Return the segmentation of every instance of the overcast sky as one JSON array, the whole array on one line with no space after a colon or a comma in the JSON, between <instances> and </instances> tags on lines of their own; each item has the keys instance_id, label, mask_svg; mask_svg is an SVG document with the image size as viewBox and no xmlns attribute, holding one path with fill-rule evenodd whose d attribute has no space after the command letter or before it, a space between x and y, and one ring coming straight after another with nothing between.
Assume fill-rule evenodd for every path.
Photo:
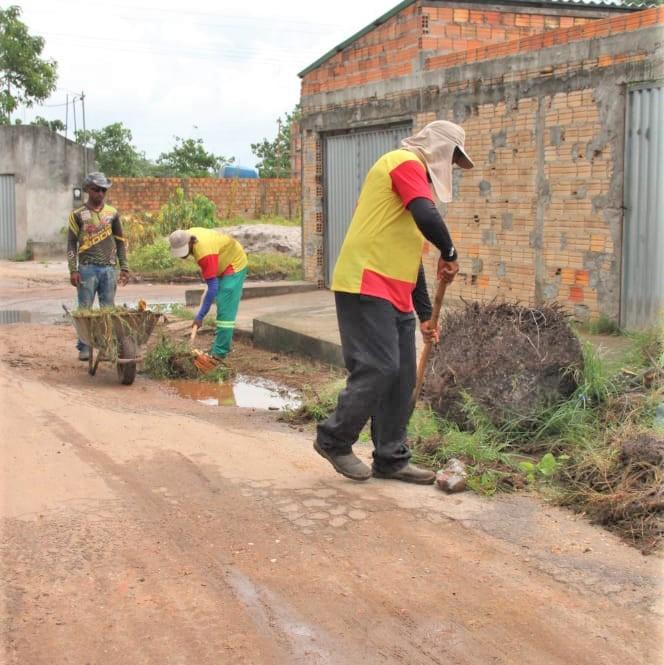
<instances>
[{"instance_id":1,"label":"overcast sky","mask_svg":"<svg viewBox=\"0 0 664 665\"><path fill-rule=\"evenodd\" d=\"M336 0L324 3L313 0L293 0L240 2L221 0L122 0L23 0L3 1L2 5L19 4L30 33L44 37L47 43L42 55L58 62L58 88L45 104L13 114L27 123L36 115L65 121L65 97L85 92L86 127L94 130L119 121L132 131L134 145L152 159L173 146L175 136L202 138L208 150L227 157L234 156L241 165L254 166L257 159L251 154L250 143L276 136L276 118L292 110L299 99L300 79L296 74L339 43L393 7L397 0ZM81 103L76 104L76 123L81 128ZM69 108L70 137L74 124L71 104Z\"/></svg>"}]
</instances>

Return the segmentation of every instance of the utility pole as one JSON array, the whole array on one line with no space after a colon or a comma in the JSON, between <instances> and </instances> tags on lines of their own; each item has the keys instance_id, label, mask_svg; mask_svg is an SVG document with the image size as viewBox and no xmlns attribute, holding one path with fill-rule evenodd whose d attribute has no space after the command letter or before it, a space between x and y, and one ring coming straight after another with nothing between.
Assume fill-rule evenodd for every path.
<instances>
[{"instance_id":1,"label":"utility pole","mask_svg":"<svg viewBox=\"0 0 664 665\"><path fill-rule=\"evenodd\" d=\"M85 107L85 95L83 91L81 93L82 112L83 134L85 138L86 132ZM88 158L86 142L85 139L83 143L84 169L86 176L88 172Z\"/></svg>"},{"instance_id":2,"label":"utility pole","mask_svg":"<svg viewBox=\"0 0 664 665\"><path fill-rule=\"evenodd\" d=\"M73 123L74 127L74 137L76 141L76 138L77 129L76 112L75 107L76 97L74 96L72 100Z\"/></svg>"},{"instance_id":3,"label":"utility pole","mask_svg":"<svg viewBox=\"0 0 664 665\"><path fill-rule=\"evenodd\" d=\"M277 178L281 178L281 118L279 117L277 121L278 127L277 141L276 150L276 155L277 165L276 172Z\"/></svg>"},{"instance_id":4,"label":"utility pole","mask_svg":"<svg viewBox=\"0 0 664 665\"><path fill-rule=\"evenodd\" d=\"M69 95L67 92L66 97L66 105L65 130L65 139L67 139L69 126L68 128L69 101L68 100Z\"/></svg>"}]
</instances>

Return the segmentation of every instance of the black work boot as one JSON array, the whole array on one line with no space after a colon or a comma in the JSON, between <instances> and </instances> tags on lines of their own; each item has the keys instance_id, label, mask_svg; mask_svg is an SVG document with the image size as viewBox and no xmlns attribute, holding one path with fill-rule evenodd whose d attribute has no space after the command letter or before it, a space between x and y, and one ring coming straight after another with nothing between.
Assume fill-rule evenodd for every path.
<instances>
[{"instance_id":1,"label":"black work boot","mask_svg":"<svg viewBox=\"0 0 664 665\"><path fill-rule=\"evenodd\" d=\"M403 468L392 472L382 472L373 468L372 473L375 478L390 479L400 480L404 482L426 485L433 484L435 478L435 474L432 470L422 469L411 464L409 464Z\"/></svg>"},{"instance_id":2,"label":"black work boot","mask_svg":"<svg viewBox=\"0 0 664 665\"><path fill-rule=\"evenodd\" d=\"M337 454L324 450L315 440L313 446L316 452L330 462L337 472L353 480L362 481L368 480L371 476L371 472L370 468L351 452L346 454Z\"/></svg>"}]
</instances>

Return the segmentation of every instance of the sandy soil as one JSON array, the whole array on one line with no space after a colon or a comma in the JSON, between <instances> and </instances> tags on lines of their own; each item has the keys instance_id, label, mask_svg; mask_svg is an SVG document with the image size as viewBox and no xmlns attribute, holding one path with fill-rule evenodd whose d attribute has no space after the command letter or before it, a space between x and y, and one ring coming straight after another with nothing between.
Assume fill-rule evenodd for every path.
<instances>
[{"instance_id":1,"label":"sandy soil","mask_svg":"<svg viewBox=\"0 0 664 665\"><path fill-rule=\"evenodd\" d=\"M660 593L662 558L644 556L579 518L525 496L484 499L471 494L446 496L433 488L374 480L358 484L340 477L311 450L311 434L280 423L272 413L231 407L214 408L179 398L159 384L140 376L132 387L119 386L114 369L104 364L93 378L75 358L72 328L60 325L0 325L2 417L2 587L0 663L15 665L137 665L426 663L544 665L649 665L661 662L663 605Z\"/></svg>"}]
</instances>

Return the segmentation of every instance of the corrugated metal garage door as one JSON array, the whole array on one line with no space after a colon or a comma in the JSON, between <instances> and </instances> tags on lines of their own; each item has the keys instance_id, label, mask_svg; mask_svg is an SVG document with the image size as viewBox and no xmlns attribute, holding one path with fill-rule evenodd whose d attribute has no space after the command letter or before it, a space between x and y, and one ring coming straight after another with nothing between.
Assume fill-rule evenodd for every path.
<instances>
[{"instance_id":1,"label":"corrugated metal garage door","mask_svg":"<svg viewBox=\"0 0 664 665\"><path fill-rule=\"evenodd\" d=\"M327 137L325 141L325 205L326 209L325 240L325 263L326 285L329 287L333 270L356 204L361 186L368 171L379 156L388 151L399 147L400 141L411 133L411 126L400 126L387 129L358 132Z\"/></svg>"},{"instance_id":2,"label":"corrugated metal garage door","mask_svg":"<svg viewBox=\"0 0 664 665\"><path fill-rule=\"evenodd\" d=\"M626 126L625 170L625 210L623 236L623 252L621 310L621 326L628 328L642 328L654 325L664 306L664 87L660 84L632 89L628 94Z\"/></svg>"},{"instance_id":3,"label":"corrugated metal garage door","mask_svg":"<svg viewBox=\"0 0 664 665\"><path fill-rule=\"evenodd\" d=\"M15 189L14 176L0 174L0 258L5 259L14 257L17 253L16 242L16 223L15 200Z\"/></svg>"}]
</instances>

